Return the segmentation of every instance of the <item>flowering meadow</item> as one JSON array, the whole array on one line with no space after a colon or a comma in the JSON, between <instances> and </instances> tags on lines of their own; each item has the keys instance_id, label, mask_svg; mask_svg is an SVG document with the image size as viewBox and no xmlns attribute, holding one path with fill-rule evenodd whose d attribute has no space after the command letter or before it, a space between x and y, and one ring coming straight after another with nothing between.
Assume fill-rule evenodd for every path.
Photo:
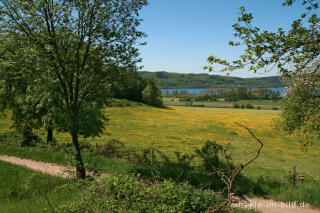
<instances>
[{"instance_id":1,"label":"flowering meadow","mask_svg":"<svg viewBox=\"0 0 320 213\"><path fill-rule=\"evenodd\" d=\"M124 143L126 147L143 148L155 148L161 151L170 157L175 157L174 152L178 151L184 154L193 154L195 149L201 148L208 140L216 142L230 148L234 161L240 163L254 155L258 145L256 141L251 137L247 130L235 124L235 122L241 123L251 129L260 140L264 142L264 146L261 155L257 161L244 171L247 175L252 176L262 175L279 177L288 174L296 164L298 174L307 175L320 176L320 170L317 165L320 160L320 146L316 145L307 147L303 145L303 139L295 135L289 136L280 131L275 124L280 118L280 110L231 109L215 108L183 107L155 108L143 105L120 107L106 107L105 114L109 120L106 124L105 130L99 137L85 139L93 145L100 143L104 143L112 139L118 140ZM54 136L58 143L70 143L70 136L65 133L56 133L55 131ZM10 123L6 117L0 120L0 132L10 131ZM46 135L46 131L38 131L39 135L45 140Z\"/></svg>"},{"instance_id":2,"label":"flowering meadow","mask_svg":"<svg viewBox=\"0 0 320 213\"><path fill-rule=\"evenodd\" d=\"M282 133L276 125L276 121L280 119L280 110L262 110L207 108L177 107L171 107L167 109L140 106L138 107L114 107L106 109L106 116L110 119L104 133L100 137L95 139L95 142L100 143L112 139L116 139L124 142L126 146L144 148L156 148L167 154L172 156L175 151L183 153L193 153L195 149L202 147L206 141L211 140L230 147L233 154L234 161L241 162L254 154L258 146L257 142L251 137L247 130L235 124L235 122L241 123L251 129L256 136L264 142L264 147L260 158L246 172L252 174L280 175L287 174L295 164L300 174L316 175L320 176L320 171L317 166L320 159L320 150L319 146L313 146L306 150L302 138L295 136L289 136Z\"/></svg>"}]
</instances>

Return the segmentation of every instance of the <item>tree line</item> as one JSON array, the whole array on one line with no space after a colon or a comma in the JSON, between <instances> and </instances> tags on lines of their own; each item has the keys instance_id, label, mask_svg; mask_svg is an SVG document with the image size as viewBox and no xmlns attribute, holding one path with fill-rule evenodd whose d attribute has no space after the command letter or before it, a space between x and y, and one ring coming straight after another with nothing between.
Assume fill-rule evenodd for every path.
<instances>
[{"instance_id":1,"label":"tree line","mask_svg":"<svg viewBox=\"0 0 320 213\"><path fill-rule=\"evenodd\" d=\"M278 101L282 99L281 93L278 91L274 91L270 89L266 88L259 88L255 89L244 86L237 86L239 87L228 89L229 88L224 88L208 89L201 91L199 95L191 94L186 91L173 90L170 95L168 91L162 96L169 97L179 97L184 99L182 100L186 100L205 101L216 101L219 99L223 99L226 101L250 100L267 100Z\"/></svg>"},{"instance_id":2,"label":"tree line","mask_svg":"<svg viewBox=\"0 0 320 213\"><path fill-rule=\"evenodd\" d=\"M118 67L114 67L109 74L110 80L111 97L139 102L154 106L162 106L161 90L156 84L154 80L141 77L137 71L130 70L126 70L122 68Z\"/></svg>"},{"instance_id":3,"label":"tree line","mask_svg":"<svg viewBox=\"0 0 320 213\"><path fill-rule=\"evenodd\" d=\"M286 82L284 82L280 76L265 77L251 78L242 78L229 76L211 75L204 73L195 74L191 73L171 73L162 71L160 72L153 72L139 71L140 75L145 78L153 79L161 88L231 88L235 87L239 85L244 86L255 88L278 88L286 86Z\"/></svg>"}]
</instances>

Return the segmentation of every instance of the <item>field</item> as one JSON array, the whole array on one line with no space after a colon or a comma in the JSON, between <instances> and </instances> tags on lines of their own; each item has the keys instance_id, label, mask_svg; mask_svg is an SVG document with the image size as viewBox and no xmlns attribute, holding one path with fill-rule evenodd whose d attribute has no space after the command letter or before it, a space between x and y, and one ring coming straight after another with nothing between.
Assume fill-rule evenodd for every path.
<instances>
[{"instance_id":1,"label":"field","mask_svg":"<svg viewBox=\"0 0 320 213\"><path fill-rule=\"evenodd\" d=\"M142 148L156 148L171 156L177 151L183 153L193 153L195 149L201 148L207 140L216 141L221 144L230 144L231 146L235 161L240 162L245 159L256 150L257 144L255 140L250 136L246 130L235 124L235 122L241 123L251 129L257 137L264 142L264 147L260 158L246 171L253 175L267 174L273 176L285 175L296 165L297 171L301 174L320 176L320 170L317 164L320 159L320 150L319 146L314 146L306 150L301 138L297 136L288 136L283 133L276 127L275 123L279 118L281 111L277 110L231 109L215 108L171 107L166 109L149 107L144 105L136 105L138 106L118 107L110 107L105 109L105 114L109 119L104 132L101 136L94 139L88 139L91 144L102 143L113 139L119 140L129 147ZM59 133L55 135L58 142L63 143L69 143L70 139L68 134ZM0 121L0 132L8 131L9 127L9 123L6 119ZM45 131L40 133L45 139Z\"/></svg>"},{"instance_id":2,"label":"field","mask_svg":"<svg viewBox=\"0 0 320 213\"><path fill-rule=\"evenodd\" d=\"M320 149L315 147L306 152L300 142L301 138L294 136L286 136L277 130L274 124L279 117L280 111L262 110L226 109L198 108L172 107L167 109L163 109L148 107L128 107L124 108L112 108L106 109L106 113L110 119L109 123L104 134L95 141L102 142L114 138L123 142L128 146L139 147L152 147L157 148L166 153L173 153L175 150L183 153L192 153L194 149L199 148L208 140L215 140L219 143L224 144L229 144L233 147L233 151L236 156L235 160L239 161L247 157L248 154L253 152L257 146L256 142L253 140L246 130L238 126L233 122L238 122L250 128L265 144L261 157L254 165L252 169L257 169L264 173L264 171L273 171L282 174L286 173L295 165L300 173L320 176L320 172L316 162L320 160Z\"/></svg>"},{"instance_id":3,"label":"field","mask_svg":"<svg viewBox=\"0 0 320 213\"><path fill-rule=\"evenodd\" d=\"M246 130L235 124L237 122L249 127L259 139L265 143L260 158L244 170L244 175L254 186L248 191L245 185L237 190L256 196L264 195L270 198L285 201L296 200L301 202L307 201L316 206L320 206L319 198L320 186L319 181L320 171L318 164L320 157L320 148L317 144L309 147L303 146L303 139L295 135L287 136L276 127L276 121L280 119L280 110L231 109L215 108L181 107L156 108L134 103L127 106L106 107L105 113L109 120L104 131L100 137L85 139L93 145L103 144L113 139L123 142L127 147L140 148L155 148L168 155L171 159L175 159L174 152L178 151L184 154L193 154L195 149L199 149L209 140L230 147L235 162L239 163L244 161L254 154L258 146L257 142L252 138ZM69 154L65 155L61 150L45 152L41 147L20 148L8 147L3 146L0 151L1 154L17 155L22 157L51 162L55 162L67 165L71 163ZM92 156L84 153L84 161L88 169L114 173L131 173L135 168L116 160L102 158L98 156ZM307 175L312 181L297 185L288 184L284 179L292 170L295 164L298 175ZM54 133L59 144L70 143L70 135L61 133ZM0 121L0 132L8 132L10 124L7 118ZM45 138L45 132L39 131L40 136ZM199 165L199 159L195 158L194 164ZM256 190L255 186L258 186L263 189Z\"/></svg>"}]
</instances>

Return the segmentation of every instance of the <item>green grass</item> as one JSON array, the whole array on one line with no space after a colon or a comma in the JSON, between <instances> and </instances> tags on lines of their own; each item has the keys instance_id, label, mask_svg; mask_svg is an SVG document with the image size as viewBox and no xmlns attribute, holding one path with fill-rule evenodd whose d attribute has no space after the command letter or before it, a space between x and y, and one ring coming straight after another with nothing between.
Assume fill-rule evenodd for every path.
<instances>
[{"instance_id":1,"label":"green grass","mask_svg":"<svg viewBox=\"0 0 320 213\"><path fill-rule=\"evenodd\" d=\"M50 206L48 202L48 198L52 206L60 205L71 199L75 196L75 190L66 186L74 184L74 180L68 180L32 171L23 167L0 161L0 207L1 205L0 212L3 213L19 212L23 213L28 212L32 213L35 212L43 212L46 210L50 210Z\"/></svg>"},{"instance_id":2,"label":"green grass","mask_svg":"<svg viewBox=\"0 0 320 213\"><path fill-rule=\"evenodd\" d=\"M0 134L0 154L6 155L10 155L19 157L23 158L32 159L37 161L57 163L62 165L71 166L75 165L72 152L71 146L67 144L63 145L53 146L47 146L44 144L40 144L36 146L30 147L27 146L23 147L20 146L11 141L4 141L11 137L6 138L4 133L2 133L2 137ZM110 173L127 173L133 170L132 166L120 160L115 160L110 158L99 156L94 156L90 153L84 151L83 149L82 155L84 164L89 171L96 171Z\"/></svg>"}]
</instances>

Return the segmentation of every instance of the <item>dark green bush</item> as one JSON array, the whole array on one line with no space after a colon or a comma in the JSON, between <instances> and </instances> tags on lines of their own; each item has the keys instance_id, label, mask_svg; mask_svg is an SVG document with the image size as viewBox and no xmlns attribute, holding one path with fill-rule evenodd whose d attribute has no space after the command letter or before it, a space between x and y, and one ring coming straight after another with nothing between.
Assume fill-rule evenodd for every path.
<instances>
[{"instance_id":1,"label":"dark green bush","mask_svg":"<svg viewBox=\"0 0 320 213\"><path fill-rule=\"evenodd\" d=\"M254 106L252 104L248 103L246 105L247 110L248 109L254 109Z\"/></svg>"},{"instance_id":2,"label":"dark green bush","mask_svg":"<svg viewBox=\"0 0 320 213\"><path fill-rule=\"evenodd\" d=\"M245 108L245 104L241 104L241 109L244 109Z\"/></svg>"},{"instance_id":3,"label":"dark green bush","mask_svg":"<svg viewBox=\"0 0 320 213\"><path fill-rule=\"evenodd\" d=\"M205 107L205 105L203 104L194 104L193 107Z\"/></svg>"},{"instance_id":4,"label":"dark green bush","mask_svg":"<svg viewBox=\"0 0 320 213\"><path fill-rule=\"evenodd\" d=\"M211 173L215 171L215 169L217 169L230 170L234 168L234 166L232 162L232 159L228 152L228 150L224 147L218 144L214 141L207 141L204 146L200 149L196 149L195 151L202 161L203 166L207 172Z\"/></svg>"},{"instance_id":5,"label":"dark green bush","mask_svg":"<svg viewBox=\"0 0 320 213\"><path fill-rule=\"evenodd\" d=\"M234 103L233 106L233 108L240 108L240 105L238 103Z\"/></svg>"},{"instance_id":6,"label":"dark green bush","mask_svg":"<svg viewBox=\"0 0 320 213\"><path fill-rule=\"evenodd\" d=\"M120 141L116 140L113 139L104 144L100 145L98 145L96 144L94 149L92 153L95 155L98 155L108 157L114 157L116 158L123 157L124 145L125 144Z\"/></svg>"},{"instance_id":7,"label":"dark green bush","mask_svg":"<svg viewBox=\"0 0 320 213\"><path fill-rule=\"evenodd\" d=\"M20 146L34 146L40 143L41 143L41 139L31 131L19 132L11 131L13 132L6 132L1 134L0 137L0 142L4 142Z\"/></svg>"}]
</instances>

